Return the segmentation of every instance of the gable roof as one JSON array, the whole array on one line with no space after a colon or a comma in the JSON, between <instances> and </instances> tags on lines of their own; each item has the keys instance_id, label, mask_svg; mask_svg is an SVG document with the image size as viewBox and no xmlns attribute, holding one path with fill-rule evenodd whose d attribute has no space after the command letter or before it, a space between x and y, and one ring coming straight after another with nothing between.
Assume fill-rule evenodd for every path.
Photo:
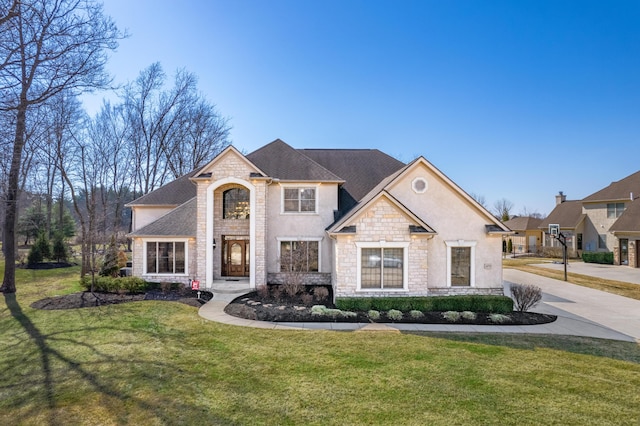
<instances>
[{"instance_id":1,"label":"gable roof","mask_svg":"<svg viewBox=\"0 0 640 426\"><path fill-rule=\"evenodd\" d=\"M344 180L302 153L288 145L280 139L276 140L247 155L246 158L262 170L270 177L287 181L344 182Z\"/></svg>"},{"instance_id":2,"label":"gable roof","mask_svg":"<svg viewBox=\"0 0 640 426\"><path fill-rule=\"evenodd\" d=\"M358 202L354 208L327 228L328 232L333 233L343 225L348 222L360 211L373 200L377 198L381 192L389 193L385 189L390 187L417 164L422 164L429 169L446 183L450 187L470 203L482 214L489 220L491 227L487 227L487 231L491 233L508 233L512 231L497 219L485 208L481 205L438 169L421 156L394 173L383 180Z\"/></svg>"},{"instance_id":3,"label":"gable roof","mask_svg":"<svg viewBox=\"0 0 640 426\"><path fill-rule=\"evenodd\" d=\"M195 197L197 192L196 185L190 179L196 174L197 170L194 170L170 182L151 192L127 204L126 207L139 205L158 206L175 206L180 205Z\"/></svg>"},{"instance_id":4,"label":"gable roof","mask_svg":"<svg viewBox=\"0 0 640 426\"><path fill-rule=\"evenodd\" d=\"M539 227L543 219L541 219L525 216L515 217L503 223L512 230L517 231L535 230L539 230Z\"/></svg>"},{"instance_id":5,"label":"gable roof","mask_svg":"<svg viewBox=\"0 0 640 426\"><path fill-rule=\"evenodd\" d=\"M623 213L609 229L610 232L640 232L640 200L636 199L631 203L627 206Z\"/></svg>"},{"instance_id":6,"label":"gable roof","mask_svg":"<svg viewBox=\"0 0 640 426\"><path fill-rule=\"evenodd\" d=\"M197 169L194 173L194 179L204 178L208 178L211 176L211 172L205 172L212 168L214 164L222 160L223 158L231 153L235 154L238 158L257 173L263 175L264 173L260 168L250 161L237 149L233 145L229 145L204 166Z\"/></svg>"},{"instance_id":7,"label":"gable roof","mask_svg":"<svg viewBox=\"0 0 640 426\"><path fill-rule=\"evenodd\" d=\"M539 228L548 229L549 224L559 224L560 228L571 229L575 229L584 219L586 215L582 213L582 201L578 200L572 200L570 201L565 201L557 205L545 219L539 224Z\"/></svg>"},{"instance_id":8,"label":"gable roof","mask_svg":"<svg viewBox=\"0 0 640 426\"><path fill-rule=\"evenodd\" d=\"M415 222L419 226L410 226L410 232L424 234L436 234L436 231L420 218L416 215L388 192L386 190L382 190L369 199L366 203L359 203L356 208L349 212L348 221L346 216L341 220L330 226L327 231L332 234L337 234L351 231L352 226L342 226L356 219L360 212L363 212L368 206L372 205L381 198L385 198L391 202L391 204L400 210Z\"/></svg>"},{"instance_id":9,"label":"gable roof","mask_svg":"<svg viewBox=\"0 0 640 426\"><path fill-rule=\"evenodd\" d=\"M608 186L594 193L583 199L583 202L588 202L628 200L632 197L637 198L640 194L640 170L618 181L612 183Z\"/></svg>"},{"instance_id":10,"label":"gable roof","mask_svg":"<svg viewBox=\"0 0 640 426\"><path fill-rule=\"evenodd\" d=\"M156 237L161 236L167 236L196 237L196 223L193 219L196 215L197 200L194 196L193 198L182 204L156 220L141 228L129 234L130 237L152 236Z\"/></svg>"}]
</instances>

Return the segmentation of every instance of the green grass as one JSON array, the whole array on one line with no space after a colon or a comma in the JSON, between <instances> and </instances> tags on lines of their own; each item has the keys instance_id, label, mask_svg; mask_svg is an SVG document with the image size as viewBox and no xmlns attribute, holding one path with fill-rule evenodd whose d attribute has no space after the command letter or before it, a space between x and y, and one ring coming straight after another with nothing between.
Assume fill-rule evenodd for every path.
<instances>
[{"instance_id":1,"label":"green grass","mask_svg":"<svg viewBox=\"0 0 640 426\"><path fill-rule=\"evenodd\" d=\"M597 277L568 272L567 275L567 282L611 293L638 300L640 300L640 285L614 280L609 280ZM564 280L564 271L550 269L534 265L553 260L547 259L531 257L523 257L514 259L503 259L503 267L515 269L558 280ZM570 260L570 262L582 262L579 260Z\"/></svg>"},{"instance_id":2,"label":"green grass","mask_svg":"<svg viewBox=\"0 0 640 426\"><path fill-rule=\"evenodd\" d=\"M62 271L19 272L18 295L0 296L0 424L292 424L391 424L396 425L449 424L598 424L637 425L640 418L640 348L637 344L581 338L476 334L402 334L398 333L264 330L230 326L204 321L193 307L170 302L143 302L67 311L41 311L30 308L31 303L39 298L78 290L77 269Z\"/></svg>"}]
</instances>

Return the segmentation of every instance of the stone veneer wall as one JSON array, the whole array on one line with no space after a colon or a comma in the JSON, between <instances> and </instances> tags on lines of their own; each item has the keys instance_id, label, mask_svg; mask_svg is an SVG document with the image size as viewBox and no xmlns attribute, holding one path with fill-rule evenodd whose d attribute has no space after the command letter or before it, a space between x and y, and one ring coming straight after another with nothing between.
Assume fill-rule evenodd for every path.
<instances>
[{"instance_id":1,"label":"stone veneer wall","mask_svg":"<svg viewBox=\"0 0 640 426\"><path fill-rule=\"evenodd\" d=\"M427 279L428 261L427 263L428 237L420 235L410 235L409 226L416 224L385 198L381 198L362 214L357 222L353 223L356 227L356 235L338 235L336 243L335 255L336 267L334 293L335 297L408 296L423 296L429 293ZM384 240L382 244L402 242L409 243L408 252L408 264L407 289L397 290L357 290L357 259L360 254L355 242L377 242Z\"/></svg>"},{"instance_id":2,"label":"stone veneer wall","mask_svg":"<svg viewBox=\"0 0 640 426\"><path fill-rule=\"evenodd\" d=\"M302 284L307 285L331 285L331 273L307 273L303 275L302 280ZM277 272L279 273L267 273L267 284L284 284L285 282L287 273Z\"/></svg>"},{"instance_id":3,"label":"stone veneer wall","mask_svg":"<svg viewBox=\"0 0 640 426\"><path fill-rule=\"evenodd\" d=\"M190 238L187 243L188 262L187 269L187 275L146 274L145 275L143 270L145 261L144 258L144 241L140 238L135 238L133 241L132 266L132 275L143 278L144 280L152 282L179 282L188 285L191 278L195 279L196 277L197 260L195 255L196 243L194 239ZM152 237L148 241L155 241Z\"/></svg>"},{"instance_id":4,"label":"stone veneer wall","mask_svg":"<svg viewBox=\"0 0 640 426\"><path fill-rule=\"evenodd\" d=\"M266 235L266 182L260 179L250 180L250 173L256 171L236 153L229 151L227 155L215 162L211 168L204 172L211 172L211 178L197 181L197 242L196 253L198 278L204 281L206 276L207 267L206 260L207 210L206 200L208 187L218 181L232 177L254 185L255 189L255 209L251 211L255 213L255 251L256 255L254 260L255 270L250 272L255 275L255 285L266 284L266 263L264 258ZM214 252L213 257L220 257L218 247ZM214 221L214 235L218 233ZM214 199L214 211L218 208ZM219 276L214 275L214 279Z\"/></svg>"}]
</instances>

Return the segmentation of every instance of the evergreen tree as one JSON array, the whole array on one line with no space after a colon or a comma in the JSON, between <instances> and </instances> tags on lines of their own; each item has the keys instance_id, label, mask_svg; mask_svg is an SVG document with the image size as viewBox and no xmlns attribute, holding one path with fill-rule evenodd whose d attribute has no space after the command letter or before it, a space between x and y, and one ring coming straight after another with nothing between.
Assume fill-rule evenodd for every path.
<instances>
[{"instance_id":1,"label":"evergreen tree","mask_svg":"<svg viewBox=\"0 0 640 426\"><path fill-rule=\"evenodd\" d=\"M52 257L58 262L67 262L69 254L67 246L62 235L59 231L54 234L53 245L53 250Z\"/></svg>"},{"instance_id":2,"label":"evergreen tree","mask_svg":"<svg viewBox=\"0 0 640 426\"><path fill-rule=\"evenodd\" d=\"M116 241L115 235L112 235L109 245L105 254L103 265L100 271L100 276L108 276L117 277L120 268L118 262L118 249Z\"/></svg>"}]
</instances>

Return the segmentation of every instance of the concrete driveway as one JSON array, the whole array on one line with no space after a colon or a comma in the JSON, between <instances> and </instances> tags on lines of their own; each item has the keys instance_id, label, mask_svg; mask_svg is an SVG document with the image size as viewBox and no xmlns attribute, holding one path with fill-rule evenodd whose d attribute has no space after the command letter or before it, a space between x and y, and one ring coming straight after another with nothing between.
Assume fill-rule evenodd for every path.
<instances>
[{"instance_id":1,"label":"concrete driveway","mask_svg":"<svg viewBox=\"0 0 640 426\"><path fill-rule=\"evenodd\" d=\"M543 292L542 302L531 311L558 315L560 324L565 323L578 329L566 334L574 334L623 340L635 340L640 342L640 301L556 280L512 269L504 269L505 293L509 295L508 290L511 283L531 284L540 287ZM593 268L589 270L592 264L575 263L568 265L568 271L589 275L589 271L595 276L594 272L606 274L608 268ZM629 278L625 279L620 278L619 272L635 275L638 271L631 268L618 267L629 271L615 271L605 278L628 282ZM553 269L564 265L551 265ZM586 266L579 271L577 265ZM601 334L601 336L594 336L594 333Z\"/></svg>"},{"instance_id":2,"label":"concrete driveway","mask_svg":"<svg viewBox=\"0 0 640 426\"><path fill-rule=\"evenodd\" d=\"M633 268L625 266L608 265L589 263L585 263L581 261L569 261L567 265L567 273L574 273L607 279L637 284L640 284L640 268ZM564 271L564 265L560 263L542 263L533 265L561 271Z\"/></svg>"}]
</instances>

